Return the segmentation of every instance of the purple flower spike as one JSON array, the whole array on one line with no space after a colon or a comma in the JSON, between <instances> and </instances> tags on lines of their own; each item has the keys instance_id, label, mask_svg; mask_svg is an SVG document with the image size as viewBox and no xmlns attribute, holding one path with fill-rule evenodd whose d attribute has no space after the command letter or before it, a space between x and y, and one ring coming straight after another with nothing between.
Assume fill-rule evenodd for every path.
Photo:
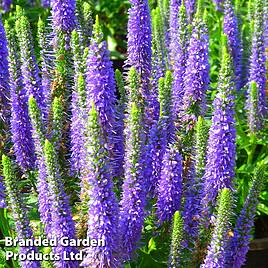
<instances>
[{"instance_id":1,"label":"purple flower spike","mask_svg":"<svg viewBox=\"0 0 268 268\"><path fill-rule=\"evenodd\" d=\"M174 47L175 47L174 70L174 79L172 87L173 109L173 117L175 121L177 119L178 115L182 108L182 101L184 93L184 79L186 68L186 63L188 55L187 49L189 45L189 41L188 22L187 18L186 9L182 1L182 5L180 7L178 18L178 26L176 38L174 41L175 43Z\"/></svg>"},{"instance_id":2,"label":"purple flower spike","mask_svg":"<svg viewBox=\"0 0 268 268\"><path fill-rule=\"evenodd\" d=\"M43 93L43 88L42 88L39 69L34 52L34 47L33 40L30 28L30 24L27 18L23 14L23 10L19 7L17 7L17 12L19 15L18 19L15 24L16 34L17 32L17 38L19 42L20 53L20 57L22 66L21 67L24 85L26 89L28 97L31 93L35 98L39 106L43 112L45 112L45 103Z\"/></svg>"},{"instance_id":3,"label":"purple flower spike","mask_svg":"<svg viewBox=\"0 0 268 268\"><path fill-rule=\"evenodd\" d=\"M8 61L7 56L8 58L8 52L6 36L4 28L2 22L2 18L0 13L0 117L1 123L2 119L6 122L6 119L8 107L7 108L8 103L7 98L9 94L9 78L8 65Z\"/></svg>"},{"instance_id":4,"label":"purple flower spike","mask_svg":"<svg viewBox=\"0 0 268 268\"><path fill-rule=\"evenodd\" d=\"M75 0L51 0L53 24L56 30L57 31L61 31L65 33L69 33L70 34L74 29L76 25L75 8Z\"/></svg>"},{"instance_id":5,"label":"purple flower spike","mask_svg":"<svg viewBox=\"0 0 268 268\"><path fill-rule=\"evenodd\" d=\"M250 60L250 72L249 83L256 82L258 91L258 115L262 120L266 118L268 109L267 108L266 96L265 92L266 86L266 59L265 55L264 32L264 21L263 4L262 0L257 0L255 4L255 13L254 30L252 44L252 52ZM250 94L251 88L249 84L248 89L247 97L248 95L247 103L247 107L250 107Z\"/></svg>"},{"instance_id":6,"label":"purple flower spike","mask_svg":"<svg viewBox=\"0 0 268 268\"><path fill-rule=\"evenodd\" d=\"M265 31L264 29L265 33L264 32L265 39L265 46L267 50L268 46L268 3L266 0L264 8L264 15L265 27Z\"/></svg>"},{"instance_id":7,"label":"purple flower spike","mask_svg":"<svg viewBox=\"0 0 268 268\"><path fill-rule=\"evenodd\" d=\"M52 221L51 214L51 207L49 197L49 191L47 181L47 172L43 149L45 140L45 136L43 128L43 123L41 117L41 113L39 108L34 98L31 95L29 98L29 114L31 119L32 129L32 136L34 141L35 147L35 153L37 157L38 175L38 185L37 183L38 191L38 204L39 204L38 208L40 215L41 221L44 225L46 235L50 238L51 236L51 225Z\"/></svg>"},{"instance_id":8,"label":"purple flower spike","mask_svg":"<svg viewBox=\"0 0 268 268\"><path fill-rule=\"evenodd\" d=\"M224 47L222 65L219 78L219 83L218 85L219 91L213 103L214 110L212 120L212 125L210 129L209 134L207 157L207 163L205 169L205 173L203 178L204 182L204 192L205 196L202 201L203 206L209 209L215 205L217 195L219 190L225 187L228 188L232 188L234 176L235 176L236 140L235 122L234 113L234 80L232 68L232 58Z\"/></svg>"},{"instance_id":9,"label":"purple flower spike","mask_svg":"<svg viewBox=\"0 0 268 268\"><path fill-rule=\"evenodd\" d=\"M159 184L157 188L158 197L157 204L157 213L160 223L171 220L175 212L180 209L181 202L182 188L182 159L181 155L177 151L177 147L172 147L167 150L164 156L162 167L161 176Z\"/></svg>"},{"instance_id":10,"label":"purple flower spike","mask_svg":"<svg viewBox=\"0 0 268 268\"><path fill-rule=\"evenodd\" d=\"M131 6L129 10L128 33L128 58L127 65L136 68L137 72L140 76L142 85L141 84L143 98L147 101L150 99L149 93L149 85L151 73L151 62L152 52L151 48L152 38L151 24L150 13L148 4L148 0L130 0Z\"/></svg>"},{"instance_id":11,"label":"purple flower spike","mask_svg":"<svg viewBox=\"0 0 268 268\"><path fill-rule=\"evenodd\" d=\"M35 166L35 162L34 145L31 132L31 125L29 116L28 111L28 99L25 87L24 87L22 75L20 67L21 67L21 63L18 57L17 53L18 49L17 44L15 40L15 34L13 29L6 23L6 29L8 41L9 55L8 61L10 77L10 86L11 108L11 127L12 139L14 146L14 150L17 162L23 171L32 170Z\"/></svg>"},{"instance_id":12,"label":"purple flower spike","mask_svg":"<svg viewBox=\"0 0 268 268\"><path fill-rule=\"evenodd\" d=\"M60 243L61 238L66 237L69 239L75 239L75 227L74 222L72 218L71 211L69 204L69 199L64 190L63 181L59 173L59 169L56 152L54 146L46 139L44 147L44 154L45 162L47 173L47 177L49 193L49 199L51 203L51 220L52 218L51 227L51 236L57 238L58 244L52 249L54 253L60 255L60 260L55 260L55 267L60 268L74 268L79 267L78 261L74 260L67 261L63 259L65 255L70 259L71 254L78 253L78 250L73 246L69 245L65 246Z\"/></svg>"},{"instance_id":13,"label":"purple flower spike","mask_svg":"<svg viewBox=\"0 0 268 268\"><path fill-rule=\"evenodd\" d=\"M87 127L89 134L86 145L88 153L86 159L88 168L84 175L84 180L88 183L87 192L89 198L88 207L88 225L87 236L91 239L100 239L102 244L95 247L89 247L85 249L86 256L81 265L82 266L94 268L106 267L115 268L120 267L116 255L119 244L118 243L118 204L113 189L112 178L110 172L110 167L109 154L105 146L105 141L99 120L98 114L93 103L89 115Z\"/></svg>"},{"instance_id":14,"label":"purple flower spike","mask_svg":"<svg viewBox=\"0 0 268 268\"><path fill-rule=\"evenodd\" d=\"M238 22L231 0L226 0L224 4L224 32L227 36L228 40L228 44L233 59L234 67L234 71L236 79L236 88L238 91L241 87L242 71L242 51L241 36L239 32Z\"/></svg>"},{"instance_id":15,"label":"purple flower spike","mask_svg":"<svg viewBox=\"0 0 268 268\"><path fill-rule=\"evenodd\" d=\"M177 47L178 31L178 25L179 27L178 18L178 14L181 3L181 0L171 0L170 3L170 11L169 32L170 48L169 46L170 54L170 59L172 66L174 61L176 54Z\"/></svg>"},{"instance_id":16,"label":"purple flower spike","mask_svg":"<svg viewBox=\"0 0 268 268\"><path fill-rule=\"evenodd\" d=\"M209 82L209 72L208 51L208 47L209 43L208 36L207 27L199 17L196 17L193 23L193 30L192 35L190 39L190 44L188 50L188 57L184 79L184 85L183 110L182 114L184 117L184 121L192 120L196 123L198 116L203 115L206 109L205 100Z\"/></svg>"},{"instance_id":17,"label":"purple flower spike","mask_svg":"<svg viewBox=\"0 0 268 268\"><path fill-rule=\"evenodd\" d=\"M115 110L116 96L115 98L116 87L112 65L109 52L107 49L107 43L101 39L103 39L99 24L97 19L96 19L94 36L91 43L87 60L86 79L87 103L87 108L90 109L92 101L94 102L100 118L100 123L103 130L107 148L109 149L111 154L110 156L114 162L115 153L114 152L115 139L114 135L115 131L114 129L115 121Z\"/></svg>"},{"instance_id":18,"label":"purple flower spike","mask_svg":"<svg viewBox=\"0 0 268 268\"><path fill-rule=\"evenodd\" d=\"M185 237L186 237L184 244L185 248L185 252L189 252L189 251L193 250L194 244L197 238L198 234L198 225L199 221L198 220L200 212L201 193L200 192L200 182L197 181L196 177L196 173L194 164L192 163L189 168L186 178L183 191L183 207L182 216L185 223L184 228ZM185 264L188 260L184 260Z\"/></svg>"},{"instance_id":19,"label":"purple flower spike","mask_svg":"<svg viewBox=\"0 0 268 268\"><path fill-rule=\"evenodd\" d=\"M125 178L123 186L123 191L122 198L120 203L121 207L119 223L119 227L121 238L120 237L121 252L123 260L127 260L131 259L133 252L136 248L136 245L141 236L142 228L144 220L145 198L146 188L147 190L143 167L144 168L145 157L146 153L144 147L145 137L142 125L142 111L134 101L129 108L131 110L128 117L128 123L126 131L126 141L125 166Z\"/></svg>"}]
</instances>

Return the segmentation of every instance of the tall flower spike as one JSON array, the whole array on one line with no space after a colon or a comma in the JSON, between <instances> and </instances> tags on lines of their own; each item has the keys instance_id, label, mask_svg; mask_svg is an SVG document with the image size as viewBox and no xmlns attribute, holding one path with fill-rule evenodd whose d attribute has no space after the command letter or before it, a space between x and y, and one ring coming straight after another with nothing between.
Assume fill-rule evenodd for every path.
<instances>
[{"instance_id":1,"label":"tall flower spike","mask_svg":"<svg viewBox=\"0 0 268 268\"><path fill-rule=\"evenodd\" d=\"M53 23L54 26L56 31L61 31L66 34L71 34L71 33L74 29L76 25L75 6L75 0L51 0L52 13Z\"/></svg>"},{"instance_id":2,"label":"tall flower spike","mask_svg":"<svg viewBox=\"0 0 268 268\"><path fill-rule=\"evenodd\" d=\"M173 146L167 150L164 156L163 161L160 181L158 182L157 193L157 210L156 212L158 216L160 223L171 220L175 212L180 209L181 202L182 188L182 159L181 155L177 151L177 147Z\"/></svg>"},{"instance_id":3,"label":"tall flower spike","mask_svg":"<svg viewBox=\"0 0 268 268\"><path fill-rule=\"evenodd\" d=\"M51 103L51 69L53 65L51 61L51 56L48 56L47 54L49 50L48 40L47 35L48 35L45 23L41 18L39 18L38 25L38 32L37 32L40 51L41 69L41 75L43 92L44 100L46 108L46 112L48 115L48 107L50 107Z\"/></svg>"},{"instance_id":4,"label":"tall flower spike","mask_svg":"<svg viewBox=\"0 0 268 268\"><path fill-rule=\"evenodd\" d=\"M265 166L263 164L255 169L251 188L246 200L237 220L236 219L236 224L234 230L234 234L231 239L229 246L227 249L226 260L226 267L241 268L245 263L246 259L246 255L249 249L249 244L252 237L252 233L251 232L254 226L254 218L256 215L256 209L258 202L258 198L261 191L264 185L265 176L264 174L265 170Z\"/></svg>"},{"instance_id":5,"label":"tall flower spike","mask_svg":"<svg viewBox=\"0 0 268 268\"><path fill-rule=\"evenodd\" d=\"M51 207L51 220L52 218L51 227L51 236L57 238L57 241L59 241L64 237L68 237L68 239L75 239L75 227L74 222L72 218L71 211L69 204L69 199L64 191L64 187L62 179L59 174L59 170L58 161L55 149L51 143L47 140L45 141L44 150L45 161L47 172L47 178L50 197ZM72 260L67 262L64 260L64 256L68 256L69 259L71 255L79 251L73 246L64 246L60 242L52 249L55 254L59 254L60 260L55 260L55 266L58 268L79 267L78 261Z\"/></svg>"},{"instance_id":6,"label":"tall flower spike","mask_svg":"<svg viewBox=\"0 0 268 268\"><path fill-rule=\"evenodd\" d=\"M170 9L169 28L169 43L170 41L169 51L170 55L169 55L171 66L174 66L174 63L175 57L177 53L177 46L178 40L177 40L179 36L178 33L178 28L179 24L178 19L178 15L180 7L183 2L184 1L178 0L170 0Z\"/></svg>"},{"instance_id":7,"label":"tall flower spike","mask_svg":"<svg viewBox=\"0 0 268 268\"><path fill-rule=\"evenodd\" d=\"M5 179L5 183L8 200L9 205L12 210L12 213L15 224L17 236L18 240L34 239L32 230L30 226L30 222L23 202L21 194L17 186L18 184L16 180L16 175L14 170L12 166L12 163L9 157L2 155L3 174ZM33 260L29 260L20 260L20 264L22 268L29 268L27 267L40 268L41 266L39 261ZM20 247L19 251L22 254L28 254L33 251L33 252L37 253L38 251L36 247L30 247Z\"/></svg>"},{"instance_id":8,"label":"tall flower spike","mask_svg":"<svg viewBox=\"0 0 268 268\"><path fill-rule=\"evenodd\" d=\"M7 115L8 107L8 99L7 101L9 94L9 81L8 60L8 52L7 41L6 37L5 30L2 23L2 16L0 15L0 126L7 124L8 124L7 119L8 113ZM5 122L1 122L2 120ZM0 135L2 136L2 132Z\"/></svg>"},{"instance_id":9,"label":"tall flower spike","mask_svg":"<svg viewBox=\"0 0 268 268\"><path fill-rule=\"evenodd\" d=\"M14 151L16 158L17 162L23 171L32 170L35 166L34 144L32 139L30 118L28 112L28 99L25 87L24 87L22 75L20 67L21 67L21 63L18 56L18 50L17 43L15 39L15 33L13 28L12 30L10 26L7 21L5 25L7 34L8 44L8 61L10 77L10 86L11 108L11 125L12 141L14 145Z\"/></svg>"},{"instance_id":10,"label":"tall flower spike","mask_svg":"<svg viewBox=\"0 0 268 268\"><path fill-rule=\"evenodd\" d=\"M153 192L160 179L162 163L163 157L165 153L167 145L171 139L173 133L172 132L173 127L172 123L171 102L171 96L172 74L170 71L167 71L165 78L160 78L158 85L159 98L160 108L160 114L159 119L152 127L150 133L150 142L148 146L151 151L150 153L150 157L152 160L151 167L152 165L152 173L150 179L150 183L149 187ZM166 129L169 129L169 133L167 133Z\"/></svg>"},{"instance_id":11,"label":"tall flower spike","mask_svg":"<svg viewBox=\"0 0 268 268\"><path fill-rule=\"evenodd\" d=\"M205 195L203 199L203 206L209 209L214 207L217 195L219 190L225 187L228 188L232 188L235 171L236 145L236 137L234 111L234 78L232 66L232 59L225 46L223 49L223 55L219 77L218 87L219 91L216 96L213 103L213 109L212 126L210 127L208 145L207 160L204 177L203 176L204 184L204 191Z\"/></svg>"},{"instance_id":12,"label":"tall flower spike","mask_svg":"<svg viewBox=\"0 0 268 268\"><path fill-rule=\"evenodd\" d=\"M100 123L103 130L106 145L109 150L111 159L114 163L114 151L115 137L114 133L115 117L115 108L116 98L115 94L116 90L116 86L114 76L114 72L112 67L112 63L110 59L110 55L107 49L107 43L103 39L103 35L100 28L98 17L97 16L94 28L94 33L91 44L89 48L89 52L87 60L86 79L87 104L87 108L90 109L92 101L93 101L98 112L100 119ZM112 163L113 172L115 171Z\"/></svg>"},{"instance_id":13,"label":"tall flower spike","mask_svg":"<svg viewBox=\"0 0 268 268\"><path fill-rule=\"evenodd\" d=\"M227 188L223 188L219 193L218 204L217 214L216 219L215 226L213 231L211 240L206 257L203 264L202 263L201 268L225 268L225 250L228 240L228 233L231 227L231 223L230 223L232 215L233 205L234 201L232 195L231 190Z\"/></svg>"},{"instance_id":14,"label":"tall flower spike","mask_svg":"<svg viewBox=\"0 0 268 268\"><path fill-rule=\"evenodd\" d=\"M15 27L19 44L21 60L22 66L21 67L24 85L26 89L28 96L31 94L35 97L39 107L41 108L42 112L44 112L45 106L44 100L43 91L39 74L39 70L34 53L34 49L32 37L30 29L30 24L28 20L22 13L21 8L17 6L18 19L16 20Z\"/></svg>"},{"instance_id":15,"label":"tall flower spike","mask_svg":"<svg viewBox=\"0 0 268 268\"><path fill-rule=\"evenodd\" d=\"M178 26L176 38L174 41L175 42L174 47L176 49L174 61L174 72L173 74L174 78L172 87L173 115L174 120L177 120L178 114L182 109L182 101L184 93L184 77L186 69L187 54L187 50L189 43L189 38L188 23L185 5L183 0L179 10L178 19Z\"/></svg>"},{"instance_id":16,"label":"tall flower spike","mask_svg":"<svg viewBox=\"0 0 268 268\"><path fill-rule=\"evenodd\" d=\"M209 82L209 70L210 68L208 60L208 47L209 43L207 26L206 25L201 18L201 7L199 7L197 14L193 22L193 28L188 49L188 56L184 78L184 89L182 110L181 115L181 119L185 126L187 132L191 133L196 123L198 116L203 115L206 110L206 92L208 88Z\"/></svg>"},{"instance_id":17,"label":"tall flower spike","mask_svg":"<svg viewBox=\"0 0 268 268\"><path fill-rule=\"evenodd\" d=\"M85 144L85 132L84 134L85 124L84 120L85 114L85 102L86 94L85 85L85 79L86 59L84 58L82 53L80 40L78 32L74 30L72 33L71 45L72 49L74 66L75 72L74 87L72 93L72 104L71 133L71 159L72 163L71 168L73 173L80 174L82 167L82 160L84 159L85 149L84 142Z\"/></svg>"},{"instance_id":18,"label":"tall flower spike","mask_svg":"<svg viewBox=\"0 0 268 268\"><path fill-rule=\"evenodd\" d=\"M185 266L187 261L186 256L192 255L192 251L195 245L196 241L198 237L198 227L200 216L201 208L201 204L203 184L204 184L202 179L204 172L206 160L206 152L208 136L208 131L209 129L204 119L199 116L195 129L194 146L193 155L193 159L188 171L187 172L185 181L184 185L183 200L183 208L182 215L185 223L184 227L185 239L183 252L184 258L182 261Z\"/></svg>"},{"instance_id":19,"label":"tall flower spike","mask_svg":"<svg viewBox=\"0 0 268 268\"><path fill-rule=\"evenodd\" d=\"M261 123L260 128L263 124L263 120L267 117L267 111L268 111L265 92L266 86L266 60L265 56L264 33L264 11L263 13L264 8L262 0L256 0L255 3L254 26L254 30L252 42L252 52L250 60L250 70L249 83L255 81L257 85L258 91L258 116L260 117ZM249 85L248 90L247 106L250 107L250 87Z\"/></svg>"},{"instance_id":20,"label":"tall flower spike","mask_svg":"<svg viewBox=\"0 0 268 268\"><path fill-rule=\"evenodd\" d=\"M127 121L127 126L125 134L126 136L125 163L125 181L124 179L122 198L120 203L121 207L119 227L121 239L120 244L122 247L122 256L124 260L128 260L131 258L132 254L136 247L136 245L140 238L144 219L145 195L146 187L146 183L144 180L144 176L145 148L144 150L145 137L142 122L142 109L137 104L137 91L133 91L129 106L129 113ZM136 74L135 69L131 69L130 72L132 72L135 77Z\"/></svg>"},{"instance_id":21,"label":"tall flower spike","mask_svg":"<svg viewBox=\"0 0 268 268\"><path fill-rule=\"evenodd\" d=\"M150 166L149 168L151 172L149 176L149 190L154 194L158 194L154 192L160 178L161 169L162 165L162 160L164 156L167 145L172 135L172 123L171 116L172 118L171 109L171 95L172 73L169 71L166 72L165 78L161 77L158 82L158 91L159 93L158 100L160 104L159 119L153 125L149 133L149 144L147 145L148 151L148 160L150 157ZM167 133L166 129L170 129L169 133Z\"/></svg>"},{"instance_id":22,"label":"tall flower spike","mask_svg":"<svg viewBox=\"0 0 268 268\"><path fill-rule=\"evenodd\" d=\"M151 74L151 60L152 54L151 45L152 41L151 22L150 13L148 4L148 0L130 0L131 6L129 10L128 33L128 56L127 65L131 67L135 67L140 78L141 82L142 95L146 103L150 100L150 91L149 86Z\"/></svg>"},{"instance_id":23,"label":"tall flower spike","mask_svg":"<svg viewBox=\"0 0 268 268\"><path fill-rule=\"evenodd\" d=\"M77 91L73 90L72 103L72 109L71 132L71 153L72 171L76 173L76 174L80 174L82 170L85 157L85 146L84 148L86 134L85 136L85 106L81 100L82 98L81 94L85 93L85 80L82 74L80 74L77 83L76 87Z\"/></svg>"},{"instance_id":24,"label":"tall flower spike","mask_svg":"<svg viewBox=\"0 0 268 268\"><path fill-rule=\"evenodd\" d=\"M242 84L242 51L241 36L239 30L238 20L236 14L235 14L233 5L231 0L226 0L224 3L224 26L223 24L224 32L228 39L228 43L229 49L233 59L234 68L234 72L236 80L236 89L238 90L241 88Z\"/></svg>"},{"instance_id":25,"label":"tall flower spike","mask_svg":"<svg viewBox=\"0 0 268 268\"><path fill-rule=\"evenodd\" d=\"M38 209L40 214L41 222L43 223L46 235L51 238L51 221L52 223L49 195L50 197L47 181L47 173L45 161L44 156L44 150L45 136L44 132L42 119L40 110L33 96L29 96L29 112L31 120L32 126L32 135L34 140L35 148L35 153L37 157L38 175L38 182L37 186L38 194Z\"/></svg>"},{"instance_id":26,"label":"tall flower spike","mask_svg":"<svg viewBox=\"0 0 268 268\"><path fill-rule=\"evenodd\" d=\"M117 86L117 89L120 95L120 97L116 105L116 125L115 129L116 133L115 156L115 163L117 171L117 176L120 181L122 180L124 172L123 164L124 162L124 151L125 147L124 142L125 141L124 134L124 128L125 116L127 105L127 98L126 93L123 76L122 74L119 70L115 70L115 78Z\"/></svg>"},{"instance_id":27,"label":"tall flower spike","mask_svg":"<svg viewBox=\"0 0 268 268\"><path fill-rule=\"evenodd\" d=\"M180 264L182 246L183 236L184 238L183 231L183 227L184 225L182 217L179 211L177 211L174 213L173 222L172 235L171 242L171 246L169 259L169 263L168 267L171 268L177 268L181 267Z\"/></svg>"},{"instance_id":28,"label":"tall flower spike","mask_svg":"<svg viewBox=\"0 0 268 268\"><path fill-rule=\"evenodd\" d=\"M99 121L99 117L94 104L92 102L89 114L87 129L89 134L86 142L86 146L88 153L86 158L88 170L84 175L89 186L87 190L89 198L88 207L89 207L88 216L88 224L87 237L95 239L100 239L103 241L103 245L95 247L88 247L85 251L87 255L80 266L93 268L106 267L116 268L119 264L116 255L119 245L117 240L118 234L118 206L113 189L113 185L110 171L109 154L105 146L105 140L103 136L103 132Z\"/></svg>"}]
</instances>

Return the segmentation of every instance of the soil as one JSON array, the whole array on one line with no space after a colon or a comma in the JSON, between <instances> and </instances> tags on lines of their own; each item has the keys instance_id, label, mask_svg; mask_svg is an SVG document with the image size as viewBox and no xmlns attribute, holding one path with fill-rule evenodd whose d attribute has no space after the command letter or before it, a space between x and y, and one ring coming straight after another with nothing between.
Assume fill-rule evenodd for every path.
<instances>
[{"instance_id":1,"label":"soil","mask_svg":"<svg viewBox=\"0 0 268 268\"><path fill-rule=\"evenodd\" d=\"M247 262L245 266L242 267L247 268L268 268L268 216L263 216L259 218L258 218L255 223L255 239L251 242L250 247L250 249L247 256Z\"/></svg>"}]
</instances>

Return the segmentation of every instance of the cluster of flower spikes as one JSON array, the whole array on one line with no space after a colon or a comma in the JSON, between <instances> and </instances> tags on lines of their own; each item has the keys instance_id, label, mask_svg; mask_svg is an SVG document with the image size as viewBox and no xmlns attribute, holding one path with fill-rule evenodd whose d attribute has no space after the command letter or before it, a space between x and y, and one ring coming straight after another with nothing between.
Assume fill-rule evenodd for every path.
<instances>
[{"instance_id":1,"label":"cluster of flower spikes","mask_svg":"<svg viewBox=\"0 0 268 268\"><path fill-rule=\"evenodd\" d=\"M27 213L26 209L22 201L22 197L19 191L18 187L18 183L16 180L16 175L14 169L12 166L12 162L10 158L6 155L2 155L3 174L5 179L5 183L6 191L8 198L8 205L12 210L14 222L15 222L16 232L18 239L23 240L30 239L34 239L32 230L30 226L30 222ZM36 260L31 260L25 259L27 260L20 260L20 264L22 268L32 267L35 268L41 268L40 262ZM26 255L33 251L37 254L38 250L35 246L31 247L20 247L19 252Z\"/></svg>"},{"instance_id":2,"label":"cluster of flower spikes","mask_svg":"<svg viewBox=\"0 0 268 268\"><path fill-rule=\"evenodd\" d=\"M29 101L29 109L33 131L33 136L35 143L35 149L37 157L38 171L38 199L40 216L45 228L47 238L56 237L58 241L63 237L67 237L70 239L75 239L75 226L71 214L71 210L69 204L69 199L64 190L63 181L60 175L57 152L57 144L61 141L57 129L60 129L56 125L60 118L56 115L62 110L59 108L60 104L57 98L54 99L52 112L54 112L53 121L55 117L57 122L53 122L55 131L51 138L52 142L49 142L46 138L44 126L42 119L41 112L33 96L30 96ZM77 249L71 246L64 247L59 243L52 249L55 254L59 254L61 258L55 262L56 267L69 267L67 263L64 261L63 254L77 253ZM74 260L72 263L73 267L78 267L78 262Z\"/></svg>"}]
</instances>

